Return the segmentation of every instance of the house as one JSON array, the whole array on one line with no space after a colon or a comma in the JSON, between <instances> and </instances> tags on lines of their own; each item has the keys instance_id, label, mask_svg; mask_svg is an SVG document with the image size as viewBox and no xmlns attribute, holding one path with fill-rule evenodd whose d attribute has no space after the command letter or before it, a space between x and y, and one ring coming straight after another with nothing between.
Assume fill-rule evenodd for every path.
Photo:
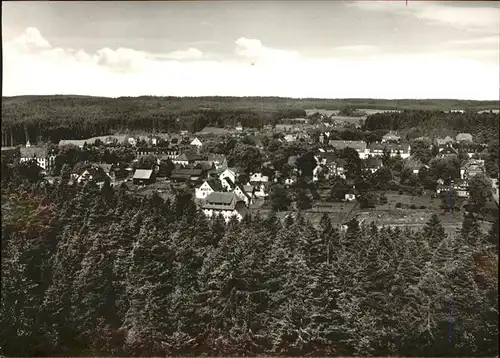
<instances>
[{"instance_id":1,"label":"house","mask_svg":"<svg viewBox=\"0 0 500 358\"><path fill-rule=\"evenodd\" d=\"M239 221L241 221L248 211L244 201L239 198L234 192L214 192L209 194L201 206L201 209L206 217L210 218L216 215L221 215L227 223L231 220L231 217L235 217Z\"/></svg>"},{"instance_id":2,"label":"house","mask_svg":"<svg viewBox=\"0 0 500 358\"><path fill-rule=\"evenodd\" d=\"M198 162L206 160L207 158L206 156L188 153L183 153L172 159L173 164L177 164L185 166L191 164L195 164Z\"/></svg>"},{"instance_id":3,"label":"house","mask_svg":"<svg viewBox=\"0 0 500 358\"><path fill-rule=\"evenodd\" d=\"M241 186L242 185L237 185L233 191L240 199L244 201L247 207L252 204L254 203L255 196L254 191L255 191L255 187L251 185L247 185Z\"/></svg>"},{"instance_id":4,"label":"house","mask_svg":"<svg viewBox=\"0 0 500 358\"><path fill-rule=\"evenodd\" d=\"M146 185L151 184L155 182L155 174L153 170L151 169L136 169L133 176L133 184L138 185Z\"/></svg>"},{"instance_id":5,"label":"house","mask_svg":"<svg viewBox=\"0 0 500 358\"><path fill-rule=\"evenodd\" d=\"M195 189L195 198L201 200L206 199L211 193L216 192L220 192L222 191L222 187L219 181L217 180L205 180L200 186L200 187Z\"/></svg>"},{"instance_id":6,"label":"house","mask_svg":"<svg viewBox=\"0 0 500 358\"><path fill-rule=\"evenodd\" d=\"M249 179L250 183L265 183L269 182L269 177L267 176L265 176L260 173L255 173L251 175Z\"/></svg>"},{"instance_id":7,"label":"house","mask_svg":"<svg viewBox=\"0 0 500 358\"><path fill-rule=\"evenodd\" d=\"M255 197L262 198L264 198L268 196L268 183L261 183L260 185L256 185L254 186L255 188L254 193ZM247 183L247 185L252 185L249 183Z\"/></svg>"},{"instance_id":8,"label":"house","mask_svg":"<svg viewBox=\"0 0 500 358\"><path fill-rule=\"evenodd\" d=\"M368 149L370 156L382 156L386 150L389 152L391 157L401 156L402 159L407 159L410 155L410 145L407 143L388 143L374 142L369 145Z\"/></svg>"},{"instance_id":9,"label":"house","mask_svg":"<svg viewBox=\"0 0 500 358\"><path fill-rule=\"evenodd\" d=\"M459 181L455 183L451 183L450 185L444 185L444 182L439 182L436 188L436 193L442 195L447 193L451 191L454 191L457 195L458 197L463 198L468 198L469 196L469 187L467 181L463 180Z\"/></svg>"},{"instance_id":10,"label":"house","mask_svg":"<svg viewBox=\"0 0 500 358\"><path fill-rule=\"evenodd\" d=\"M236 180L237 176L237 171L233 168L228 168L222 172L219 176L219 179L222 186L225 190L230 191L234 189L235 187Z\"/></svg>"},{"instance_id":11,"label":"house","mask_svg":"<svg viewBox=\"0 0 500 358\"><path fill-rule=\"evenodd\" d=\"M198 148L198 149L202 146L202 142L197 138L194 138L190 143L191 146L194 146Z\"/></svg>"},{"instance_id":12,"label":"house","mask_svg":"<svg viewBox=\"0 0 500 358\"><path fill-rule=\"evenodd\" d=\"M284 136L284 140L287 142L292 142L296 141L296 135L290 134L288 134Z\"/></svg>"},{"instance_id":13,"label":"house","mask_svg":"<svg viewBox=\"0 0 500 358\"><path fill-rule=\"evenodd\" d=\"M351 202L356 200L355 194L351 193L346 193L344 197L344 201L346 201Z\"/></svg>"},{"instance_id":14,"label":"house","mask_svg":"<svg viewBox=\"0 0 500 358\"><path fill-rule=\"evenodd\" d=\"M37 165L45 171L50 171L53 167L55 163L55 155L48 153L48 148L44 147L31 147L28 141L25 147L20 147L20 159L19 157L20 162L27 162L32 160L36 161Z\"/></svg>"},{"instance_id":15,"label":"house","mask_svg":"<svg viewBox=\"0 0 500 358\"><path fill-rule=\"evenodd\" d=\"M225 155L223 154L209 154L207 158L207 160L213 162L215 166L216 169L224 168L225 170L227 167L227 160Z\"/></svg>"},{"instance_id":16,"label":"house","mask_svg":"<svg viewBox=\"0 0 500 358\"><path fill-rule=\"evenodd\" d=\"M380 158L376 157L371 157L371 156L365 160L365 167L372 173L374 173L383 166L382 160Z\"/></svg>"},{"instance_id":17,"label":"house","mask_svg":"<svg viewBox=\"0 0 500 358\"><path fill-rule=\"evenodd\" d=\"M135 138L131 136L132 137L128 137L127 140L128 144L129 144L134 147L137 145L138 140Z\"/></svg>"},{"instance_id":18,"label":"house","mask_svg":"<svg viewBox=\"0 0 500 358\"><path fill-rule=\"evenodd\" d=\"M195 182L203 178L203 169L199 168L187 168L177 167L173 169L171 174L170 179L177 182L186 182L188 181Z\"/></svg>"},{"instance_id":19,"label":"house","mask_svg":"<svg viewBox=\"0 0 500 358\"><path fill-rule=\"evenodd\" d=\"M381 138L382 143L399 143L401 139L401 137L395 133L391 131L390 131Z\"/></svg>"},{"instance_id":20,"label":"house","mask_svg":"<svg viewBox=\"0 0 500 358\"><path fill-rule=\"evenodd\" d=\"M158 162L160 162L168 159L172 160L172 162L179 156L179 152L175 150L167 150L169 151L162 152L158 157Z\"/></svg>"},{"instance_id":21,"label":"house","mask_svg":"<svg viewBox=\"0 0 500 358\"><path fill-rule=\"evenodd\" d=\"M149 156L151 155L154 156L158 154L159 154L159 150L156 148L138 147L136 150L136 154L138 158Z\"/></svg>"},{"instance_id":22,"label":"house","mask_svg":"<svg viewBox=\"0 0 500 358\"><path fill-rule=\"evenodd\" d=\"M236 131L241 131L239 132L243 131L243 125L242 127L241 123L237 123L236 127L235 128Z\"/></svg>"},{"instance_id":23,"label":"house","mask_svg":"<svg viewBox=\"0 0 500 358\"><path fill-rule=\"evenodd\" d=\"M296 181L296 179L294 178L286 178L284 182L285 186L289 186L293 185Z\"/></svg>"},{"instance_id":24,"label":"house","mask_svg":"<svg viewBox=\"0 0 500 358\"><path fill-rule=\"evenodd\" d=\"M340 177L344 179L346 178L345 174L345 170L346 160L342 159L337 159L333 161L332 161L327 164L327 167L329 171L329 177L336 176Z\"/></svg>"},{"instance_id":25,"label":"house","mask_svg":"<svg viewBox=\"0 0 500 358\"><path fill-rule=\"evenodd\" d=\"M352 141L334 140L330 140L329 145L335 149L337 151L343 150L343 149L347 148L351 148L357 151L359 155L360 158L362 159L366 158L369 153L366 142L362 141Z\"/></svg>"},{"instance_id":26,"label":"house","mask_svg":"<svg viewBox=\"0 0 500 358\"><path fill-rule=\"evenodd\" d=\"M485 172L484 160L469 160L461 167L460 172L461 179L465 180L469 180L473 177L479 174L484 174Z\"/></svg>"},{"instance_id":27,"label":"house","mask_svg":"<svg viewBox=\"0 0 500 358\"><path fill-rule=\"evenodd\" d=\"M78 183L93 181L99 185L102 185L106 179L111 179L109 175L104 170L101 166L97 165L92 165L86 168L82 168L79 172L72 173L71 177Z\"/></svg>"},{"instance_id":28,"label":"house","mask_svg":"<svg viewBox=\"0 0 500 358\"><path fill-rule=\"evenodd\" d=\"M440 149L439 152L436 157L439 158L450 158L458 155L458 151L450 145Z\"/></svg>"},{"instance_id":29,"label":"house","mask_svg":"<svg viewBox=\"0 0 500 358\"><path fill-rule=\"evenodd\" d=\"M456 141L459 142L467 142L471 143L473 140L473 138L471 134L469 133L459 133L456 137Z\"/></svg>"},{"instance_id":30,"label":"house","mask_svg":"<svg viewBox=\"0 0 500 358\"><path fill-rule=\"evenodd\" d=\"M436 143L438 147L443 147L452 144L454 141L454 139L449 136L444 137L446 138L438 138L436 139Z\"/></svg>"}]
</instances>

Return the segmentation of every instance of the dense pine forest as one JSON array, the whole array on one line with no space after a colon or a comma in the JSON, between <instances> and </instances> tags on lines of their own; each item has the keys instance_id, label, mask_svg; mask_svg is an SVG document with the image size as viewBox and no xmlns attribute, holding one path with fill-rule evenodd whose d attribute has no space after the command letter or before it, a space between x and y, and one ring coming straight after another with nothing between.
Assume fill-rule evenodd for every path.
<instances>
[{"instance_id":1,"label":"dense pine forest","mask_svg":"<svg viewBox=\"0 0 500 358\"><path fill-rule=\"evenodd\" d=\"M31 142L48 141L55 143L62 139L79 139L111 134L116 131L168 132L184 129L195 133L207 126L234 126L239 123L248 128L260 128L266 124L273 124L283 118L305 117L307 109L317 108L337 110L348 108L367 108L385 110L407 110L406 114L391 114L401 119L393 118L380 120L381 114L366 122L370 127L387 129L394 128L418 127L425 121L424 133L434 129L460 131L490 135L493 131L483 131L493 123L498 129L498 114L476 114L477 111L498 108L498 101L419 100L394 100L348 99L329 100L315 99L297 99L270 97L169 97L103 98L79 96L23 96L2 98L2 130L14 144L24 144L27 132ZM471 113L444 113L453 109L469 109Z\"/></svg>"},{"instance_id":2,"label":"dense pine forest","mask_svg":"<svg viewBox=\"0 0 500 358\"><path fill-rule=\"evenodd\" d=\"M246 217L241 224L233 221L226 225L220 217L209 221L197 209L189 193L181 191L170 202L156 194L146 198L135 198L122 187L112 188L108 182L100 189L91 182L82 186L68 186L70 168L66 165L62 170L60 180L54 184L44 183L16 167L10 177L2 176L2 297L0 315L0 354L8 356L71 356L108 355L131 356L188 355L302 355L331 356L361 355L420 356L498 356L498 220L490 232L481 232L475 217L467 213L460 231L451 236L445 234L438 215L432 217L422 231L383 228L351 219L345 231L333 226L328 216L322 218L320 228L316 230L299 211L280 222L275 215Z\"/></svg>"}]
</instances>

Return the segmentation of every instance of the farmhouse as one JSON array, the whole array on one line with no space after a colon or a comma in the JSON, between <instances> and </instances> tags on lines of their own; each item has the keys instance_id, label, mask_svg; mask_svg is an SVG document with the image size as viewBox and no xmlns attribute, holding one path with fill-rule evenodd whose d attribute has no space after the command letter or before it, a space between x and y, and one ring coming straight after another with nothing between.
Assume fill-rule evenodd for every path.
<instances>
[{"instance_id":1,"label":"farmhouse","mask_svg":"<svg viewBox=\"0 0 500 358\"><path fill-rule=\"evenodd\" d=\"M404 160L410 156L410 145L407 143L400 144L394 143L384 143L374 142L369 145L369 154L372 156L382 156L385 150L389 152L391 157L401 156Z\"/></svg>"},{"instance_id":2,"label":"farmhouse","mask_svg":"<svg viewBox=\"0 0 500 358\"><path fill-rule=\"evenodd\" d=\"M222 186L225 190L230 191L234 189L235 187L236 180L237 176L237 171L233 168L228 168L222 172L219 176L219 179Z\"/></svg>"},{"instance_id":3,"label":"farmhouse","mask_svg":"<svg viewBox=\"0 0 500 358\"><path fill-rule=\"evenodd\" d=\"M391 131L389 133L385 134L382 138L382 143L399 143L401 139L401 137L395 133Z\"/></svg>"},{"instance_id":4,"label":"farmhouse","mask_svg":"<svg viewBox=\"0 0 500 358\"><path fill-rule=\"evenodd\" d=\"M194 147L200 148L202 146L202 142L197 138L194 138L190 143L191 146L196 146Z\"/></svg>"},{"instance_id":5,"label":"farmhouse","mask_svg":"<svg viewBox=\"0 0 500 358\"><path fill-rule=\"evenodd\" d=\"M153 170L151 169L136 169L136 170L133 177L133 184L138 185L144 185L151 184L155 182L155 174Z\"/></svg>"},{"instance_id":6,"label":"farmhouse","mask_svg":"<svg viewBox=\"0 0 500 358\"><path fill-rule=\"evenodd\" d=\"M347 148L351 148L357 151L361 159L362 159L366 158L369 153L367 149L367 145L366 142L362 141L353 141L333 140L329 140L329 145L338 151Z\"/></svg>"},{"instance_id":7,"label":"farmhouse","mask_svg":"<svg viewBox=\"0 0 500 358\"><path fill-rule=\"evenodd\" d=\"M484 160L469 160L461 167L460 172L461 179L468 180L469 180L473 177L479 174L485 174Z\"/></svg>"},{"instance_id":8,"label":"farmhouse","mask_svg":"<svg viewBox=\"0 0 500 358\"><path fill-rule=\"evenodd\" d=\"M20 147L20 162L25 162L35 160L38 166L42 168L44 171L48 171L52 169L52 168L55 163L55 155L49 153L47 147L31 147L28 141L25 147Z\"/></svg>"},{"instance_id":9,"label":"farmhouse","mask_svg":"<svg viewBox=\"0 0 500 358\"><path fill-rule=\"evenodd\" d=\"M203 175L203 170L200 168L175 168L172 172L170 178L172 180L178 182L197 181L201 179Z\"/></svg>"},{"instance_id":10,"label":"farmhouse","mask_svg":"<svg viewBox=\"0 0 500 358\"><path fill-rule=\"evenodd\" d=\"M370 157L366 159L365 165L368 170L372 173L374 173L383 166L382 160L380 158L374 157Z\"/></svg>"},{"instance_id":11,"label":"farmhouse","mask_svg":"<svg viewBox=\"0 0 500 358\"><path fill-rule=\"evenodd\" d=\"M436 139L436 143L438 147L443 147L451 144L454 143L454 139L449 136L444 137L446 138L438 138Z\"/></svg>"},{"instance_id":12,"label":"farmhouse","mask_svg":"<svg viewBox=\"0 0 500 358\"><path fill-rule=\"evenodd\" d=\"M215 192L220 192L222 191L222 187L219 181L217 180L205 180L201 185L200 187L195 190L195 197L200 200L205 199L212 193Z\"/></svg>"},{"instance_id":13,"label":"farmhouse","mask_svg":"<svg viewBox=\"0 0 500 358\"><path fill-rule=\"evenodd\" d=\"M246 206L253 204L255 197L254 193L255 189L254 187L250 185L251 186L245 185L246 186L237 185L233 191L239 198L245 202Z\"/></svg>"},{"instance_id":14,"label":"farmhouse","mask_svg":"<svg viewBox=\"0 0 500 358\"><path fill-rule=\"evenodd\" d=\"M206 160L207 158L206 156L188 153L184 153L182 154L181 154L177 157L172 159L173 164L185 165L183 166L190 164L195 164L198 162Z\"/></svg>"},{"instance_id":15,"label":"farmhouse","mask_svg":"<svg viewBox=\"0 0 500 358\"><path fill-rule=\"evenodd\" d=\"M210 218L216 215L222 215L226 223L230 221L231 217L235 217L239 221L241 221L248 211L244 201L239 198L236 194L232 192L228 193L220 192L212 192L206 199L202 205L201 208L206 217Z\"/></svg>"},{"instance_id":16,"label":"farmhouse","mask_svg":"<svg viewBox=\"0 0 500 358\"><path fill-rule=\"evenodd\" d=\"M89 181L93 181L98 184L103 184L106 179L110 179L110 176L104 170L101 166L95 165L89 166L91 167L83 168L78 172L73 173L72 176L77 183L87 182Z\"/></svg>"},{"instance_id":17,"label":"farmhouse","mask_svg":"<svg viewBox=\"0 0 500 358\"><path fill-rule=\"evenodd\" d=\"M453 157L458 155L458 151L450 145L447 146L441 149L440 150L436 157L439 158L448 158Z\"/></svg>"}]
</instances>

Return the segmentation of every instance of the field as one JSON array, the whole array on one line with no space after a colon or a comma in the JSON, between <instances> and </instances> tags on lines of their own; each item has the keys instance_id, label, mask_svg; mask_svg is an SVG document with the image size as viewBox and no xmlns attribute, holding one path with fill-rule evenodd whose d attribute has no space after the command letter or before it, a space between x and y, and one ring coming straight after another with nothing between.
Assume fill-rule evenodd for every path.
<instances>
[{"instance_id":1,"label":"field","mask_svg":"<svg viewBox=\"0 0 500 358\"><path fill-rule=\"evenodd\" d=\"M429 219L433 213L440 213L440 219L447 233L454 235L461 227L463 219L464 211L449 213L442 212L439 199L434 199L427 195L421 196L402 195L395 193L387 193L388 204L383 205L379 205L374 209L365 209L361 210L354 202L316 202L311 209L304 211L305 217L310 220L315 227L319 227L319 222L324 213L328 214L334 225L339 225L355 217L360 221L367 223L374 222L378 227L387 226L405 228L419 229L423 227ZM253 213L259 212L261 215L265 216L269 214L271 210L267 203L263 206L252 208ZM492 225L487 222L482 222L481 226L486 233ZM283 211L276 214L283 220L291 211ZM404 206L401 208L396 208L396 203L400 203ZM409 208L413 203L416 207L416 209Z\"/></svg>"}]
</instances>

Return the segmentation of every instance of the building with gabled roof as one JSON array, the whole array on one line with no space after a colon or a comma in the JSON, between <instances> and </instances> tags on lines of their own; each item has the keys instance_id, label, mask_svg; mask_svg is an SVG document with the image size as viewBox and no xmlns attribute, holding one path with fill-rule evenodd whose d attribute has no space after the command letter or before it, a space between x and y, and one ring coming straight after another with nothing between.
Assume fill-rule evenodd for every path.
<instances>
[{"instance_id":1,"label":"building with gabled roof","mask_svg":"<svg viewBox=\"0 0 500 358\"><path fill-rule=\"evenodd\" d=\"M336 150L338 151L347 148L351 148L357 151L359 155L360 158L362 159L366 158L369 153L366 142L362 141L355 141L333 140L329 140L328 144Z\"/></svg>"},{"instance_id":2,"label":"building with gabled roof","mask_svg":"<svg viewBox=\"0 0 500 358\"><path fill-rule=\"evenodd\" d=\"M133 184L138 185L146 185L151 184L155 182L155 174L153 170L151 169L136 169L133 176Z\"/></svg>"},{"instance_id":3,"label":"building with gabled roof","mask_svg":"<svg viewBox=\"0 0 500 358\"><path fill-rule=\"evenodd\" d=\"M392 131L390 131L382 137L381 142L384 143L388 142L391 143L399 143L401 139L401 137L394 132Z\"/></svg>"},{"instance_id":4,"label":"building with gabled roof","mask_svg":"<svg viewBox=\"0 0 500 358\"><path fill-rule=\"evenodd\" d=\"M216 215L221 215L227 223L231 220L231 217L235 217L240 222L248 212L245 202L238 197L234 192L213 192L206 198L201 206L201 208L206 217L210 218Z\"/></svg>"},{"instance_id":5,"label":"building with gabled roof","mask_svg":"<svg viewBox=\"0 0 500 358\"><path fill-rule=\"evenodd\" d=\"M382 156L385 151L389 151L391 157L401 156L402 159L407 159L410 155L410 143L390 143L372 142L368 147L369 154L372 156Z\"/></svg>"},{"instance_id":6,"label":"building with gabled roof","mask_svg":"<svg viewBox=\"0 0 500 358\"><path fill-rule=\"evenodd\" d=\"M170 178L172 180L180 182L185 181L197 181L201 179L203 175L203 169L201 168L187 168L177 167L172 170L172 172Z\"/></svg>"},{"instance_id":7,"label":"building with gabled roof","mask_svg":"<svg viewBox=\"0 0 500 358\"><path fill-rule=\"evenodd\" d=\"M203 182L199 187L195 189L195 198L200 200L205 199L212 193L215 192L222 192L222 187L220 183L220 181L213 179L208 179Z\"/></svg>"},{"instance_id":8,"label":"building with gabled roof","mask_svg":"<svg viewBox=\"0 0 500 358\"><path fill-rule=\"evenodd\" d=\"M365 161L365 167L372 173L374 173L383 166L382 160L378 157L374 157L370 156Z\"/></svg>"},{"instance_id":9,"label":"building with gabled roof","mask_svg":"<svg viewBox=\"0 0 500 358\"><path fill-rule=\"evenodd\" d=\"M34 147L29 146L25 147L20 147L19 162L27 162L32 160L36 161L37 165L45 171L48 171L52 169L55 163L55 155L48 152L48 148L44 147Z\"/></svg>"}]
</instances>

